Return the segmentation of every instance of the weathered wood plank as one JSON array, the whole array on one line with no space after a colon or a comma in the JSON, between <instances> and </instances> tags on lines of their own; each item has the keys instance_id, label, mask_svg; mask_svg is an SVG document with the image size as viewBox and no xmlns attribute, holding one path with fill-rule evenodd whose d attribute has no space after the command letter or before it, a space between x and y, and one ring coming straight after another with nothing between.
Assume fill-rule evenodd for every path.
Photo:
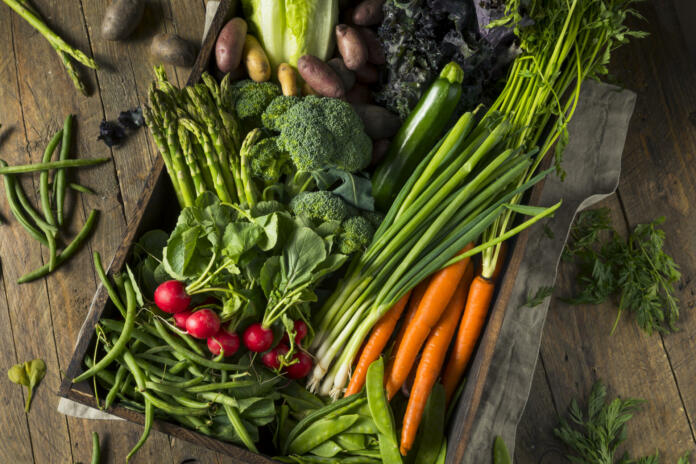
<instances>
[{"instance_id":1,"label":"weathered wood plank","mask_svg":"<svg viewBox=\"0 0 696 464\"><path fill-rule=\"evenodd\" d=\"M560 413L564 415L572 398L586 399L594 382L600 378L610 388L610 396L645 398L647 403L628 425L628 439L625 446L632 456L638 457L653 453L659 448L663 462L674 462L684 451L694 447L686 415L680 410L681 400L660 336L648 336L640 330L631 316L625 313L619 321L615 333L609 335L617 314L616 305L610 302L595 306L589 305L571 306L554 297L548 316L541 350L555 404ZM555 295L565 297L572 295L573 281L573 264L562 263ZM625 232L624 218L617 198L613 196L600 205L610 207L614 225L620 233Z\"/></svg>"},{"instance_id":2,"label":"weathered wood plank","mask_svg":"<svg viewBox=\"0 0 696 464\"><path fill-rule=\"evenodd\" d=\"M693 353L693 335L696 330L696 316L693 311L696 301L696 254L694 200L696 196L696 89L696 66L685 42L685 35L694 43L693 24L683 23L689 16L684 16L688 1L663 1L642 3L641 9L647 21L640 25L651 34L648 39L631 45L619 53L617 76L628 85L638 90L640 95L624 155L624 170L618 190L630 225L647 222L659 216L665 216L666 249L681 267L683 278L678 290L681 310L680 331L663 337L669 361L677 381L677 385L693 431L696 425L696 386L692 380L696 365ZM683 405L676 403L671 408L676 410Z\"/></svg>"}]
</instances>

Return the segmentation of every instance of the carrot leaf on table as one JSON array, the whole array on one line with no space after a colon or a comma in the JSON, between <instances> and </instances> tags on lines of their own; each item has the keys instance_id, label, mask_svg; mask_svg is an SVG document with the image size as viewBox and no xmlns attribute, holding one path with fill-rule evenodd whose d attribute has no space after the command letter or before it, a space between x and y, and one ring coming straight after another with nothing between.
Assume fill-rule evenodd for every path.
<instances>
[{"instance_id":1,"label":"carrot leaf on table","mask_svg":"<svg viewBox=\"0 0 696 464\"><path fill-rule=\"evenodd\" d=\"M579 266L578 283L580 290L574 297L565 300L573 304L598 304L616 297L619 307L617 321L624 310L633 313L640 328L650 335L654 332L668 333L676 330L675 325L679 317L678 299L675 294L675 285L681 278L678 266L664 250L665 232L658 227L665 221L663 217L646 224L637 225L626 240L612 228L608 208L582 212L572 229L570 239L564 254L565 260L574 260ZM617 327L615 322L612 332Z\"/></svg>"}]
</instances>

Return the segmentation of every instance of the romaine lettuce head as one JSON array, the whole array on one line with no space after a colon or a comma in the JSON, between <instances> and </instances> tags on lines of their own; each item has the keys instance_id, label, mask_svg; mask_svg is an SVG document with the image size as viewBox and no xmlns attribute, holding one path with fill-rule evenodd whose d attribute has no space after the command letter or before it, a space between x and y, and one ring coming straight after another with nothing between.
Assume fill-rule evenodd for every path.
<instances>
[{"instance_id":1,"label":"romaine lettuce head","mask_svg":"<svg viewBox=\"0 0 696 464\"><path fill-rule=\"evenodd\" d=\"M281 63L286 62L295 67L301 55L310 54L324 60L329 59L334 49L334 29L338 21L338 0L242 0L243 9L251 33L257 37L264 49L274 69Z\"/></svg>"}]
</instances>

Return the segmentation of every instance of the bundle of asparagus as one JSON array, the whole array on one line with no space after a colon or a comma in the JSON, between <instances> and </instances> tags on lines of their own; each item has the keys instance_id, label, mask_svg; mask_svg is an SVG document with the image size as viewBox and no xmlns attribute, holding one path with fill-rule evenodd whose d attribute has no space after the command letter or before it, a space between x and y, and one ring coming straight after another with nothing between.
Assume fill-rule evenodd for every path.
<instances>
[{"instance_id":1,"label":"bundle of asparagus","mask_svg":"<svg viewBox=\"0 0 696 464\"><path fill-rule=\"evenodd\" d=\"M87 96L87 91L71 58L91 69L98 69L98 65L94 60L78 49L71 46L51 29L44 21L36 10L28 2L28 0L2 0L46 38L61 59L65 68L75 87L83 94Z\"/></svg>"},{"instance_id":2,"label":"bundle of asparagus","mask_svg":"<svg viewBox=\"0 0 696 464\"><path fill-rule=\"evenodd\" d=\"M197 196L208 190L216 193L222 201L232 203L244 198L244 184L241 178L241 159L240 155L242 130L239 123L229 103L230 83L227 75L219 85L214 78L205 72L202 77L202 83L179 89L170 83L163 68L155 67L156 80L149 92L150 107L146 107L144 111L146 122L152 133L173 184L181 207L191 206Z\"/></svg>"}]
</instances>

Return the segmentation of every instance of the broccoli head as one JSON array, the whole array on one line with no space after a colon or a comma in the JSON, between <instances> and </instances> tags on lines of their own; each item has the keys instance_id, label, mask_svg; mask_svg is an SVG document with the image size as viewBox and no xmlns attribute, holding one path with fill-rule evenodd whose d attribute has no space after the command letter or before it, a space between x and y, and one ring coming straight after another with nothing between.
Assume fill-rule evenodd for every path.
<instances>
[{"instance_id":1,"label":"broccoli head","mask_svg":"<svg viewBox=\"0 0 696 464\"><path fill-rule=\"evenodd\" d=\"M276 142L277 137L269 137L260 140L251 146L247 153L250 166L250 172L252 176L262 181L267 185L277 184L282 175L291 172L291 164L286 153L282 152L279 148Z\"/></svg>"},{"instance_id":2,"label":"broccoli head","mask_svg":"<svg viewBox=\"0 0 696 464\"><path fill-rule=\"evenodd\" d=\"M286 151L299 171L315 171L332 168L353 172L366 168L371 160L372 141L365 133L363 123L350 104L338 99L313 96L307 96L287 110L276 122L276 126L279 131L278 144L282 151Z\"/></svg>"},{"instance_id":3,"label":"broccoli head","mask_svg":"<svg viewBox=\"0 0 696 464\"><path fill-rule=\"evenodd\" d=\"M280 86L270 82L255 82L251 80L243 80L238 82L234 86L235 107L238 117L243 120L260 120L262 114L273 99L281 94Z\"/></svg>"},{"instance_id":4,"label":"broccoli head","mask_svg":"<svg viewBox=\"0 0 696 464\"><path fill-rule=\"evenodd\" d=\"M375 230L378 229L385 217L385 214L375 211L364 211L360 214L374 227Z\"/></svg>"},{"instance_id":5,"label":"broccoli head","mask_svg":"<svg viewBox=\"0 0 696 464\"><path fill-rule=\"evenodd\" d=\"M302 216L319 222L334 221L344 221L356 214L358 212L340 197L328 191L316 191L312 192L303 192L294 197L290 203L290 210L297 216Z\"/></svg>"},{"instance_id":6,"label":"broccoli head","mask_svg":"<svg viewBox=\"0 0 696 464\"><path fill-rule=\"evenodd\" d=\"M338 240L339 251L344 254L351 254L356 252L363 251L368 247L372 240L375 230L368 220L361 216L355 216L349 218L343 222L341 226L342 230Z\"/></svg>"},{"instance_id":7,"label":"broccoli head","mask_svg":"<svg viewBox=\"0 0 696 464\"><path fill-rule=\"evenodd\" d=\"M281 96L276 97L269 103L261 117L262 123L265 128L272 130L281 130L278 126L278 119L288 111L292 106L301 101L300 97L280 95Z\"/></svg>"}]
</instances>

